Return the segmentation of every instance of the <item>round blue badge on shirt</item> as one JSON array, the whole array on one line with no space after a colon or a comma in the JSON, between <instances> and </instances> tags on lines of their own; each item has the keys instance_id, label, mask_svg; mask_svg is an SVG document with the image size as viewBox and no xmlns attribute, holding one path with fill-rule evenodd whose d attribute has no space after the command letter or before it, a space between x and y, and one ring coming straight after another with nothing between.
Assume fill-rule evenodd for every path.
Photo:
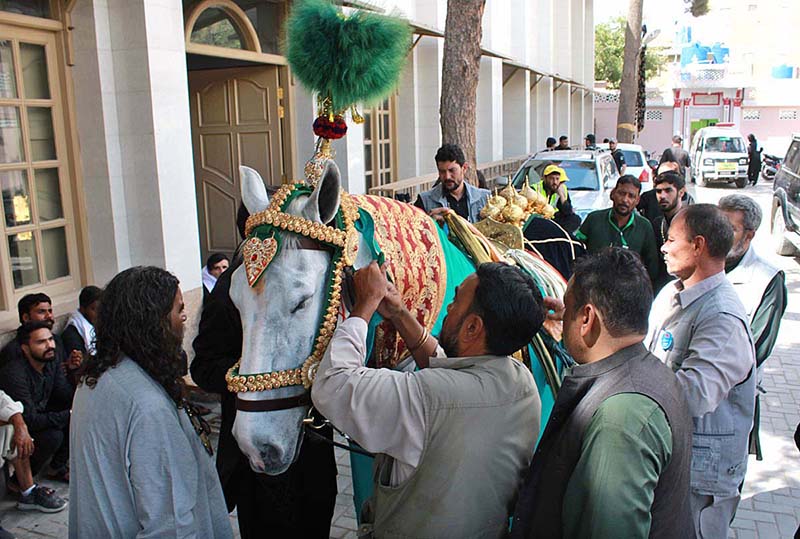
<instances>
[{"instance_id":1,"label":"round blue badge on shirt","mask_svg":"<svg viewBox=\"0 0 800 539\"><path fill-rule=\"evenodd\" d=\"M668 351L672 349L674 344L674 339L672 335L669 331L662 331L660 342L663 351Z\"/></svg>"}]
</instances>

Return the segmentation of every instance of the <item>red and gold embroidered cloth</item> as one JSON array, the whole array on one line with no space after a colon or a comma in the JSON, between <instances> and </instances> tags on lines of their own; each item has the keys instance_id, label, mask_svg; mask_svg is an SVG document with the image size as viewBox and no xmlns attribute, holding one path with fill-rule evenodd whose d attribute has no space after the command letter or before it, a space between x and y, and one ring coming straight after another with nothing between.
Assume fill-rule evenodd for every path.
<instances>
[{"instance_id":1,"label":"red and gold embroidered cloth","mask_svg":"<svg viewBox=\"0 0 800 539\"><path fill-rule=\"evenodd\" d=\"M429 330L433 327L439 316L446 292L447 274L445 259L435 221L413 205L387 198L372 196L353 196L359 206L373 217L375 228L375 237L386 258L388 275L397 288L408 309L415 314L418 321ZM401 357L405 356L406 346L390 322L384 320L376 329L373 355L379 367L394 366Z\"/></svg>"}]
</instances>

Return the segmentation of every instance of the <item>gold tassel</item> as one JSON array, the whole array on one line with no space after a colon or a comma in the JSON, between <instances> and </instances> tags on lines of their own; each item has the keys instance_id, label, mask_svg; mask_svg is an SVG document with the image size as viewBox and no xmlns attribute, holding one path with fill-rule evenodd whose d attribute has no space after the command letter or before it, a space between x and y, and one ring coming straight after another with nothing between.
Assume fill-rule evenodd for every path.
<instances>
[{"instance_id":1,"label":"gold tassel","mask_svg":"<svg viewBox=\"0 0 800 539\"><path fill-rule=\"evenodd\" d=\"M365 120L363 116L361 116L357 110L355 105L351 105L351 116L355 124L363 124Z\"/></svg>"}]
</instances>

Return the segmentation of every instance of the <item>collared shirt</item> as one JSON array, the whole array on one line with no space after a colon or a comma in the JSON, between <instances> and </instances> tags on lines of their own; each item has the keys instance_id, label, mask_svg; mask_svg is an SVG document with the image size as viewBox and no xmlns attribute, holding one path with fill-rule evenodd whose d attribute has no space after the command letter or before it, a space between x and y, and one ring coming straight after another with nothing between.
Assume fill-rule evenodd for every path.
<instances>
[{"instance_id":1,"label":"collared shirt","mask_svg":"<svg viewBox=\"0 0 800 539\"><path fill-rule=\"evenodd\" d=\"M658 256L654 234L650 222L636 213L632 213L628 221L623 227L619 228L613 216L613 209L596 210L588 215L574 235L586 244L587 250L590 254L600 251L604 247L613 246L633 250L639 254L653 282L658 274Z\"/></svg>"},{"instance_id":2,"label":"collared shirt","mask_svg":"<svg viewBox=\"0 0 800 539\"><path fill-rule=\"evenodd\" d=\"M736 316L720 311L716 316L705 318L694 328L689 342L679 344L686 347L686 354L676 374L685 389L692 417L699 417L714 411L727 396L730 389L747 378L753 366L752 362L742 361L742 351L752 347L746 326ZM654 301L650 316L648 335L644 342L652 353L663 360L673 344L665 345L662 333L667 324L680 317L682 312L713 289L726 282L725 272L721 271L686 289L678 279L663 288ZM673 364L667 364L674 369Z\"/></svg>"},{"instance_id":3,"label":"collared shirt","mask_svg":"<svg viewBox=\"0 0 800 539\"><path fill-rule=\"evenodd\" d=\"M319 367L312 390L312 399L318 410L340 428L351 436L365 449L371 452L388 454L395 459L390 480L392 485L400 484L408 478L419 464L422 456L426 423L422 388L413 373L365 367L367 323L359 317L351 317L339 323ZM437 349L437 357L444 354ZM435 360L431 360L431 367L435 366Z\"/></svg>"}]
</instances>

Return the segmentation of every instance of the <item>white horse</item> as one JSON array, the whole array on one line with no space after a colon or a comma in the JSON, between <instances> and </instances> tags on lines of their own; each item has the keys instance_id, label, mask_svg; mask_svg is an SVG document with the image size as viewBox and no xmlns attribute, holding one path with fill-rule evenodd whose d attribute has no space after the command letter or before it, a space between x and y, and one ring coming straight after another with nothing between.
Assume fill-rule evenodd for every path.
<instances>
[{"instance_id":1,"label":"white horse","mask_svg":"<svg viewBox=\"0 0 800 539\"><path fill-rule=\"evenodd\" d=\"M333 257L331 249L321 249L318 241L273 227L279 240L279 248L259 279L251 287L244 264L235 271L231 279L230 296L240 313L243 332L242 356L238 376L253 375L298 369L320 343L315 340L323 318ZM407 307L430 329L443 312L445 298L465 276L445 268L447 262L440 230L424 213L404 203L379 197L357 196L349 200L367 212L373 220L374 230L369 242L357 231L358 251L353 262L348 242L344 243L354 270L368 265L372 261L374 241L378 241L387 261L387 273L400 290ZM254 471L275 475L285 472L298 456L303 437L303 420L307 415L310 401L298 399L308 391L300 384L260 391L257 386L245 388L234 385L233 390L237 390L237 412L232 432ZM291 200L281 213L303 218L302 228L329 223L339 211L341 183L338 167L329 160L316 187L309 195L301 194ZM243 201L252 216L269 209L270 201L263 181L257 172L247 167L240 167ZM520 251L508 251L518 264L532 268L549 295L561 295L565 283L557 272L537 258ZM375 365L394 367L402 348L392 327L376 328ZM546 401L548 415L553 402L552 394L543 392L546 370L537 360L531 366L543 397L543 411ZM284 401L277 407L276 399L290 399L291 403ZM352 206L345 204L343 214ZM376 339L382 334L379 347Z\"/></svg>"},{"instance_id":2,"label":"white horse","mask_svg":"<svg viewBox=\"0 0 800 539\"><path fill-rule=\"evenodd\" d=\"M239 374L243 375L286 370L298 368L313 349L316 332L319 327L326 294L325 288L332 261L331 251L303 248L296 234L280 231L281 247L256 286L249 286L244 264L231 275L230 298L240 312L243 332L242 355ZM303 420L308 412L308 404L291 408L267 412L238 410L232 432L254 471L275 475L285 472L298 456L303 437ZM333 161L328 161L316 188L311 195L297 198L286 208L285 213L302 217L316 223L328 223L340 208L340 172ZM240 167L243 202L252 216L268 208L270 202L264 183L257 171L247 167ZM245 401L294 397L308 391L301 385L261 391L239 393L238 398ZM355 268L369 264L369 251L360 244Z\"/></svg>"}]
</instances>

